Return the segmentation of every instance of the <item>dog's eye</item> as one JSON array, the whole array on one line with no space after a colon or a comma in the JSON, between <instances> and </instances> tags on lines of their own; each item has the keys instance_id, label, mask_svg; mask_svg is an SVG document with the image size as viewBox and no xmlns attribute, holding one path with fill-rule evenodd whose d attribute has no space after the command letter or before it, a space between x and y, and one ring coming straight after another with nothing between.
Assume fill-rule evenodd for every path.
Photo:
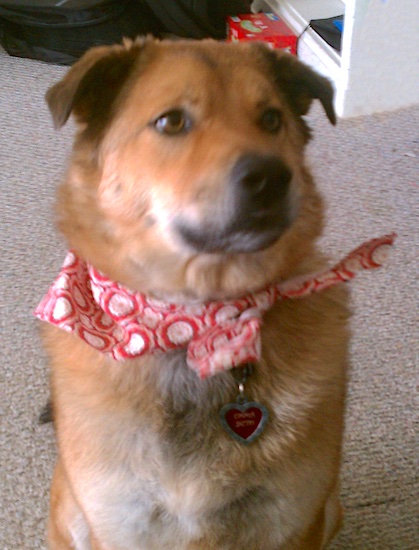
<instances>
[{"instance_id":1,"label":"dog's eye","mask_svg":"<svg viewBox=\"0 0 419 550\"><path fill-rule=\"evenodd\" d=\"M163 114L154 121L154 127L159 133L171 136L182 134L186 133L192 126L192 121L188 115L184 111L180 109L174 109L176 110L169 111Z\"/></svg>"},{"instance_id":2,"label":"dog's eye","mask_svg":"<svg viewBox=\"0 0 419 550\"><path fill-rule=\"evenodd\" d=\"M272 133L278 133L282 126L283 117L280 110L274 108L270 108L265 111L262 115L260 119L260 124L263 129L267 132Z\"/></svg>"}]
</instances>

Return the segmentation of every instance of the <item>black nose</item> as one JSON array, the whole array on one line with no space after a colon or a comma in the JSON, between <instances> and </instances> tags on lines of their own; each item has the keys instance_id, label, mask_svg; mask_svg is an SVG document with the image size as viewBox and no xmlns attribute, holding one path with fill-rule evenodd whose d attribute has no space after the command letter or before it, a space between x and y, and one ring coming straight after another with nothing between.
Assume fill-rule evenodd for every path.
<instances>
[{"instance_id":1,"label":"black nose","mask_svg":"<svg viewBox=\"0 0 419 550\"><path fill-rule=\"evenodd\" d=\"M291 201L290 184L293 174L286 164L276 156L243 154L232 167L225 191L209 208L212 214L198 224L179 218L176 224L177 233L185 243L197 251L206 253L233 252L248 253L265 249L277 241L293 222L297 211L295 198Z\"/></svg>"},{"instance_id":2,"label":"black nose","mask_svg":"<svg viewBox=\"0 0 419 550\"><path fill-rule=\"evenodd\" d=\"M290 182L292 178L292 172L281 159L273 156L268 156L247 154L240 157L234 166L231 173L231 182L233 189L235 204L244 209L251 208L253 212L260 210L270 210L282 202L288 194Z\"/></svg>"}]
</instances>

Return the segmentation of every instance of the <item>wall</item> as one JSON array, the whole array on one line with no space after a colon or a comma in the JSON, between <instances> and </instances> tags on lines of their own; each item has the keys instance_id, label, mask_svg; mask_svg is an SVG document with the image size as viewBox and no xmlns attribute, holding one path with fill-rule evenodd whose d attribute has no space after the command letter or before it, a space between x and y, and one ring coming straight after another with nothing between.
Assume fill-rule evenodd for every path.
<instances>
[{"instance_id":1,"label":"wall","mask_svg":"<svg viewBox=\"0 0 419 550\"><path fill-rule=\"evenodd\" d=\"M419 33L418 29L419 13L419 0L346 0L345 29L343 38L341 74L340 80L337 84L337 95L336 106L340 116L352 116L394 109L419 103Z\"/></svg>"}]
</instances>

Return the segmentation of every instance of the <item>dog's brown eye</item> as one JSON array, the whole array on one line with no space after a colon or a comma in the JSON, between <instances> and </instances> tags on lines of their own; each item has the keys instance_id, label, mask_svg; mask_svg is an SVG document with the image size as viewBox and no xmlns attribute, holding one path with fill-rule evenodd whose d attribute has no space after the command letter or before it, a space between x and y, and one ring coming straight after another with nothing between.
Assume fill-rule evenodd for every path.
<instances>
[{"instance_id":1,"label":"dog's brown eye","mask_svg":"<svg viewBox=\"0 0 419 550\"><path fill-rule=\"evenodd\" d=\"M159 133L172 136L182 134L187 132L190 128L192 124L192 121L184 111L180 109L176 109L165 113L159 117L154 121L154 127Z\"/></svg>"},{"instance_id":2,"label":"dog's brown eye","mask_svg":"<svg viewBox=\"0 0 419 550\"><path fill-rule=\"evenodd\" d=\"M262 128L266 131L270 133L278 133L282 126L282 122L283 118L280 110L272 108L265 111L262 115L260 122Z\"/></svg>"}]
</instances>

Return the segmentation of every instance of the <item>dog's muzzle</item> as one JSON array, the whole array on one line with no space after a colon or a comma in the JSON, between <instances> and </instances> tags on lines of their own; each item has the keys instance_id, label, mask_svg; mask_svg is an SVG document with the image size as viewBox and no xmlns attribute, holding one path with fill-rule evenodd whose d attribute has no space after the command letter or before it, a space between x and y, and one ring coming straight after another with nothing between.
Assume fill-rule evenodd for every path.
<instances>
[{"instance_id":1,"label":"dog's muzzle","mask_svg":"<svg viewBox=\"0 0 419 550\"><path fill-rule=\"evenodd\" d=\"M290 225L294 216L290 198L290 185L293 174L282 160L276 157L251 154L247 154L240 157L232 168L225 194L218 206L214 206L212 220L207 215L200 225L190 224L184 219L178 219L177 230L183 241L199 252L252 252L266 248L275 242Z\"/></svg>"}]
</instances>

